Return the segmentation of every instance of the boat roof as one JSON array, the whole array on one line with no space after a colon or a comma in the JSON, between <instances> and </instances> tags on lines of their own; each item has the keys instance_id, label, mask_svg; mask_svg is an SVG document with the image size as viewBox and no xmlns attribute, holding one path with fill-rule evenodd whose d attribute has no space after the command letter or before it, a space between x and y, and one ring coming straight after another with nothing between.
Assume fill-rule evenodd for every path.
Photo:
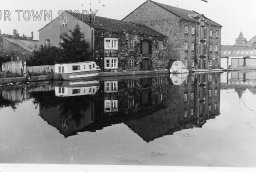
<instances>
[{"instance_id":1,"label":"boat roof","mask_svg":"<svg viewBox=\"0 0 256 172\"><path fill-rule=\"evenodd\" d=\"M82 64L95 63L97 62L91 61L86 61L84 62L71 63L67 63L55 64L56 65L79 65L80 64L81 65Z\"/></svg>"}]
</instances>

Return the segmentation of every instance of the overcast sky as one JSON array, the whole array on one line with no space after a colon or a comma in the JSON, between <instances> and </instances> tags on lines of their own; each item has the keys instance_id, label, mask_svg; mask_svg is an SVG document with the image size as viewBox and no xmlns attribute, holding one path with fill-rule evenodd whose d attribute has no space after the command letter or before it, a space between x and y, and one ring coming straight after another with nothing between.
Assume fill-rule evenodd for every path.
<instances>
[{"instance_id":1,"label":"overcast sky","mask_svg":"<svg viewBox=\"0 0 256 172\"><path fill-rule=\"evenodd\" d=\"M242 31L248 40L256 35L256 21L254 12L256 5L256 0L210 0L206 3L200 0L154 0L158 2L190 10L194 10L205 15L223 26L222 31L222 44L234 44L235 39L239 34ZM2 32L11 34L13 29L16 28L21 35L24 34L29 36L33 30L36 39L38 39L38 30L48 23L49 23L49 19L38 21L34 21L31 17L30 21L24 21L23 13L20 13L20 21L18 21L18 14L15 10L35 10L35 11L42 10L52 10L53 18L57 16L59 10L89 10L90 6L90 0L40 0L0 0L0 28ZM98 9L99 11L98 15L101 16L117 19L121 19L143 3L146 0L100 0L101 5L99 4L99 0L92 0L92 9ZM4 21L4 10L8 10L11 12L10 17L11 21Z\"/></svg>"}]
</instances>

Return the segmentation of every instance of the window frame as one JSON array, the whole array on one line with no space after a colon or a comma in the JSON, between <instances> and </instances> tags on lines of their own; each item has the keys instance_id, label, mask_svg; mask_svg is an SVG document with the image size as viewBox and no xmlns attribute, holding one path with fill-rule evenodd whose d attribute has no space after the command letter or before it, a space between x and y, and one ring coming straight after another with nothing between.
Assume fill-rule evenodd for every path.
<instances>
[{"instance_id":1,"label":"window frame","mask_svg":"<svg viewBox=\"0 0 256 172\"><path fill-rule=\"evenodd\" d=\"M214 37L213 36L213 31L214 30L210 29L209 34L210 38Z\"/></svg>"},{"instance_id":2,"label":"window frame","mask_svg":"<svg viewBox=\"0 0 256 172\"><path fill-rule=\"evenodd\" d=\"M184 31L185 34L188 34L189 32L189 26L185 26Z\"/></svg>"},{"instance_id":3,"label":"window frame","mask_svg":"<svg viewBox=\"0 0 256 172\"><path fill-rule=\"evenodd\" d=\"M115 58L111 57L105 57L104 62L104 69L118 69L118 58L114 57ZM109 61L109 63L106 62ZM108 66L106 65L109 64Z\"/></svg>"},{"instance_id":4,"label":"window frame","mask_svg":"<svg viewBox=\"0 0 256 172\"><path fill-rule=\"evenodd\" d=\"M118 38L104 38L104 49L107 50L118 50ZM109 45L105 43L109 42Z\"/></svg>"},{"instance_id":5,"label":"window frame","mask_svg":"<svg viewBox=\"0 0 256 172\"><path fill-rule=\"evenodd\" d=\"M81 69L80 65L73 65L72 67L72 71L80 71ZM76 67L77 67L77 69L73 69Z\"/></svg>"},{"instance_id":6,"label":"window frame","mask_svg":"<svg viewBox=\"0 0 256 172\"><path fill-rule=\"evenodd\" d=\"M49 39L45 39L45 45L46 47L50 47L51 45L51 40Z\"/></svg>"},{"instance_id":7,"label":"window frame","mask_svg":"<svg viewBox=\"0 0 256 172\"><path fill-rule=\"evenodd\" d=\"M195 35L195 27L193 27L195 26L191 27L191 34L194 35Z\"/></svg>"}]
</instances>

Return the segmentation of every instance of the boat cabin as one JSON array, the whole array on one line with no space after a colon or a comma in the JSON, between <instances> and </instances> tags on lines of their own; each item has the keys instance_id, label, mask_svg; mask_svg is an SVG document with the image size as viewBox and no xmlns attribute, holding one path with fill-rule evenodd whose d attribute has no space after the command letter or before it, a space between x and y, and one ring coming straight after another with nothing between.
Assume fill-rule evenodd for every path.
<instances>
[{"instance_id":1,"label":"boat cabin","mask_svg":"<svg viewBox=\"0 0 256 172\"><path fill-rule=\"evenodd\" d=\"M68 64L56 64L55 67L55 73L62 74L60 73L65 73L70 74L70 73L87 72L100 70L96 63L92 61L87 61L89 62L72 63Z\"/></svg>"},{"instance_id":2,"label":"boat cabin","mask_svg":"<svg viewBox=\"0 0 256 172\"><path fill-rule=\"evenodd\" d=\"M78 96L91 95L95 95L99 89L99 86L91 86L87 87L55 87L55 95L58 97L73 97Z\"/></svg>"}]
</instances>

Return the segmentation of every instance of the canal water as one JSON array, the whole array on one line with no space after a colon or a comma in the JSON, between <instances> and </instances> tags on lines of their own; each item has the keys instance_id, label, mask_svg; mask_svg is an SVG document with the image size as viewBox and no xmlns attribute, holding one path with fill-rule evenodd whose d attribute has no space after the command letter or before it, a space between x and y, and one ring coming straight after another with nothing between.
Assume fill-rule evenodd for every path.
<instances>
[{"instance_id":1,"label":"canal water","mask_svg":"<svg viewBox=\"0 0 256 172\"><path fill-rule=\"evenodd\" d=\"M37 86L33 83L17 86L8 86L1 88L0 95L0 163L70 164L137 165L195 166L256 167L256 72L243 73L235 72L232 73L225 73L161 76L152 77L104 78L100 80L72 82L42 83Z\"/></svg>"}]
</instances>

